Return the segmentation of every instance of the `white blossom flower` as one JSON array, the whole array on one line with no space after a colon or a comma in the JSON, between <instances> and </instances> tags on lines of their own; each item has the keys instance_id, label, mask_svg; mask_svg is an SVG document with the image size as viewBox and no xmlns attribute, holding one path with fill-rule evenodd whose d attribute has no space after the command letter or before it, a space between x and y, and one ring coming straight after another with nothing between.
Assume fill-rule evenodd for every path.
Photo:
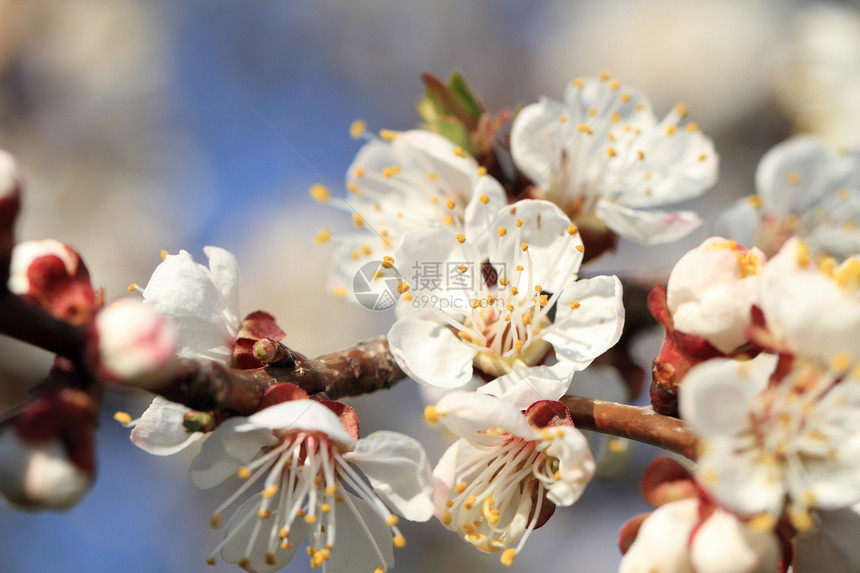
<instances>
[{"instance_id":1,"label":"white blossom flower","mask_svg":"<svg viewBox=\"0 0 860 573\"><path fill-rule=\"evenodd\" d=\"M150 388L164 381L172 374L178 337L175 327L170 320L143 305L140 300L124 297L99 310L94 321L94 331L97 346L95 362L97 371L106 379L143 388Z\"/></svg>"},{"instance_id":2,"label":"white blossom flower","mask_svg":"<svg viewBox=\"0 0 860 573\"><path fill-rule=\"evenodd\" d=\"M717 508L706 519L702 519L700 499L694 497L668 503L658 508L644 520L633 543L622 560L619 573L650 573L657 571L676 573L774 573L780 556L780 547L776 536L772 532L756 530L733 514Z\"/></svg>"},{"instance_id":3,"label":"white blossom flower","mask_svg":"<svg viewBox=\"0 0 860 573\"><path fill-rule=\"evenodd\" d=\"M809 509L834 509L850 505L860 500L860 383L855 374L835 381L836 376L812 363L795 362L790 373L776 384L765 389L776 360L775 356L763 354L748 363L715 358L691 369L685 379L680 398L680 414L701 437L701 451L696 472L697 479L721 505L743 516L751 516L753 528L771 530L785 509L795 529L807 532L813 524Z\"/></svg>"},{"instance_id":4,"label":"white blossom flower","mask_svg":"<svg viewBox=\"0 0 860 573\"><path fill-rule=\"evenodd\" d=\"M393 566L392 543L400 548L405 542L397 524L398 520L385 503L409 520L424 521L433 515L431 470L419 442L396 432L380 431L358 440L356 419L350 408L340 405L345 423L325 404L312 400L293 400L265 408L250 416L232 418L220 425L206 442L190 468L191 481L200 488L212 488L234 474L244 481L237 491L213 513L212 525L219 526L222 512L256 484L260 491L236 510L209 562L214 564L214 555L220 550L222 558L255 573L276 571L290 561L304 537L308 538L312 566L331 572L374 571L380 573ZM361 470L368 482L355 470Z\"/></svg>"},{"instance_id":5,"label":"white blossom flower","mask_svg":"<svg viewBox=\"0 0 860 573\"><path fill-rule=\"evenodd\" d=\"M395 265L412 275L403 283L410 287L398 308L400 316L387 335L392 353L409 377L431 386L456 389L472 380L474 368L492 378L509 374L515 361L536 367L553 348L560 367L552 369L563 387L541 398L555 399L566 391L571 371L584 369L591 361L619 340L625 314L621 300L621 283L614 275L577 280L584 249L577 229L557 206L544 201L525 200L501 209L489 225L470 223L456 229L434 228L416 231L403 237L395 258Z\"/></svg>"},{"instance_id":6,"label":"white blossom flower","mask_svg":"<svg viewBox=\"0 0 860 573\"><path fill-rule=\"evenodd\" d=\"M229 360L234 342L241 326L238 308L238 267L235 257L226 250L210 246L203 249L210 261L208 267L195 262L189 253L182 251L176 255L164 254L164 260L156 269L145 288L134 286L136 290L142 290L144 305L171 319L176 326L178 333L177 355L181 357L207 359L225 363ZM170 455L203 438L205 434L198 432L187 432L182 422L184 414L190 411L187 407L157 397L137 421L131 433L131 439L137 446L154 455Z\"/></svg>"},{"instance_id":7,"label":"white blossom flower","mask_svg":"<svg viewBox=\"0 0 860 573\"><path fill-rule=\"evenodd\" d=\"M774 255L791 236L802 237L814 252L844 258L860 251L860 147L849 151L837 152L811 137L797 136L780 143L766 153L760 162L756 174L756 194L739 200L717 218L717 231L746 245L757 245L769 256Z\"/></svg>"},{"instance_id":8,"label":"white blossom flower","mask_svg":"<svg viewBox=\"0 0 860 573\"><path fill-rule=\"evenodd\" d=\"M333 293L354 299L353 282L358 270L369 261L381 262L394 254L394 247L404 233L412 230L434 226L454 227L466 220L476 220L483 223L507 202L505 191L500 184L459 147L438 134L420 129L401 132L384 131L385 139L373 138L363 146L348 169L346 183L348 194L345 198L332 197L330 191L321 186L314 186L310 193L318 200L338 206L350 212L359 234L338 238L342 242L334 252L329 286ZM327 241L331 236L329 231L322 231L317 241Z\"/></svg>"},{"instance_id":9,"label":"white blossom flower","mask_svg":"<svg viewBox=\"0 0 860 573\"><path fill-rule=\"evenodd\" d=\"M436 406L429 406L424 413L430 422L440 422L460 438L443 455L433 472L437 482L435 495L436 515L447 528L457 532L463 540L485 553L502 551L501 563L510 566L533 530L548 519L556 505L569 506L579 498L595 471L594 462L586 439L572 424L569 413L561 403L548 401L536 402L524 413L516 406L492 396L458 391L445 395Z\"/></svg>"},{"instance_id":10,"label":"white blossom flower","mask_svg":"<svg viewBox=\"0 0 860 573\"><path fill-rule=\"evenodd\" d=\"M701 134L695 123L680 124L687 112L681 103L659 123L647 99L640 93L603 74L600 78L575 79L566 89L563 104L545 98L521 110L514 122L511 135L511 151L517 167L536 184L543 197L557 204L580 226L603 224L618 235L645 244L673 241L685 235L701 223L694 212L659 210L655 208L697 197L712 186L717 178L718 158L710 139Z\"/></svg>"},{"instance_id":11,"label":"white blossom flower","mask_svg":"<svg viewBox=\"0 0 860 573\"><path fill-rule=\"evenodd\" d=\"M676 330L701 336L721 352L728 354L747 342L746 330L751 321L751 307L758 302L760 271L766 259L759 249L747 249L736 243L719 237L712 237L687 253L677 262L668 279L667 292L667 302Z\"/></svg>"},{"instance_id":12,"label":"white blossom flower","mask_svg":"<svg viewBox=\"0 0 860 573\"><path fill-rule=\"evenodd\" d=\"M818 266L813 262L808 245L796 238L787 242L778 254L767 263L762 271L760 303L769 334L784 352L817 360L830 365L841 372L860 360L860 296L860 256L851 257L838 265L832 260L824 259Z\"/></svg>"}]
</instances>

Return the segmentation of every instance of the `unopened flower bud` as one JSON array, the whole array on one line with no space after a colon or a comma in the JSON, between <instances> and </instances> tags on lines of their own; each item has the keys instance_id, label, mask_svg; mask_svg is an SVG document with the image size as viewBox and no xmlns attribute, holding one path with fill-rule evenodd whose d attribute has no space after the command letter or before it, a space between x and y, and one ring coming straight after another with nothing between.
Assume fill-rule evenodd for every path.
<instances>
[{"instance_id":1,"label":"unopened flower bud","mask_svg":"<svg viewBox=\"0 0 860 573\"><path fill-rule=\"evenodd\" d=\"M677 573L693 573L694 571L689 559L688 542L691 533L699 520L699 499L690 498L664 505L657 509L646 518L639 529L635 540L622 559L619 573L647 573L653 571L663 571Z\"/></svg>"},{"instance_id":2,"label":"unopened flower bud","mask_svg":"<svg viewBox=\"0 0 860 573\"><path fill-rule=\"evenodd\" d=\"M12 252L8 289L33 304L37 305L57 318L78 325L86 324L100 304L100 296L94 290L91 284L88 271L79 254L72 248L51 238L46 240L24 242L15 246Z\"/></svg>"},{"instance_id":3,"label":"unopened flower bud","mask_svg":"<svg viewBox=\"0 0 860 573\"><path fill-rule=\"evenodd\" d=\"M0 431L0 492L12 504L34 509L44 508L63 509L71 506L87 491L92 480L92 475L80 468L71 461L62 440L59 436L43 441L32 441L22 438L12 425L6 425Z\"/></svg>"},{"instance_id":4,"label":"unopened flower bud","mask_svg":"<svg viewBox=\"0 0 860 573\"><path fill-rule=\"evenodd\" d=\"M690 547L690 555L692 564L696 573L755 573L776 570L780 555L780 545L775 534L770 531L758 531L750 527L731 513L718 509L694 532Z\"/></svg>"},{"instance_id":5,"label":"unopened flower bud","mask_svg":"<svg viewBox=\"0 0 860 573\"><path fill-rule=\"evenodd\" d=\"M190 410L183 415L183 427L189 432L209 432L215 429L215 420L212 414L205 412Z\"/></svg>"},{"instance_id":6,"label":"unopened flower bud","mask_svg":"<svg viewBox=\"0 0 860 573\"><path fill-rule=\"evenodd\" d=\"M178 342L178 333L173 323L167 318L158 314L137 299L128 297L120 299L105 307L97 314L91 334L92 354L96 370L104 379L145 388L152 388L165 381L173 374L175 363L174 358Z\"/></svg>"},{"instance_id":7,"label":"unopened flower bud","mask_svg":"<svg viewBox=\"0 0 860 573\"><path fill-rule=\"evenodd\" d=\"M254 343L253 348L253 356L261 362L268 363L274 360L277 356L278 344L270 339L261 339Z\"/></svg>"}]
</instances>

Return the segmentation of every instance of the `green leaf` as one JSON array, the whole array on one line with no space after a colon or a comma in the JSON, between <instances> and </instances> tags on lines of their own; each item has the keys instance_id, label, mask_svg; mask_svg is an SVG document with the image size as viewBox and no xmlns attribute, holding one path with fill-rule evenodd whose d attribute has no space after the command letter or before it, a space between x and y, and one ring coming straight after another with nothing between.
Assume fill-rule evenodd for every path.
<instances>
[{"instance_id":1,"label":"green leaf","mask_svg":"<svg viewBox=\"0 0 860 573\"><path fill-rule=\"evenodd\" d=\"M467 111L471 117L477 120L483 115L485 110L482 105L475 97L468 85L464 77L458 72L453 72L449 78L448 84L451 91L454 95Z\"/></svg>"}]
</instances>

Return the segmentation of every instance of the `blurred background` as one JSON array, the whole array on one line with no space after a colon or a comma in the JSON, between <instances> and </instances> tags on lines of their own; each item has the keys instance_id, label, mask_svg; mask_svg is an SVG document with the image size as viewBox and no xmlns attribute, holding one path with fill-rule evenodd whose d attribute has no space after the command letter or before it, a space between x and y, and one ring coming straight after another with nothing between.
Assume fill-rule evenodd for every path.
<instances>
[{"instance_id":1,"label":"blurred background","mask_svg":"<svg viewBox=\"0 0 860 573\"><path fill-rule=\"evenodd\" d=\"M0 0L0 145L18 157L27 183L20 239L56 238L77 247L109 298L124 294L130 282L145 284L162 250L188 250L200 260L204 244L218 245L236 253L242 272L242 313L264 308L277 316L292 348L314 356L386 332L393 315L356 308L323 292L329 249L312 241L320 227L346 228L348 218L309 200L307 187L322 180L339 192L346 169L360 144L348 138L349 122L362 117L373 128L405 129L418 124L414 107L422 92L421 71L443 76L460 69L491 111L548 97L560 99L567 81L605 69L649 95L659 116L683 100L723 158L718 186L694 204L707 216L753 190L754 169L762 153L797 130L815 133L838 146L860 141L860 17L857 4L767 0L622 0L586 1L448 0L269 0ZM138 415L148 404L147 396L108 396L98 437L100 468L94 488L82 504L64 514L27 514L0 504L0 569L18 572L145 572L234 571L223 562L208 570L204 561L220 536L208 527L209 514L231 488L200 493L185 478L193 451L166 459L148 456L128 442L128 432L111 419L115 409ZM437 523L406 525L407 547L397 552L398 571L614 571L621 557L615 545L618 526L647 507L639 498L638 479L655 450L643 447L621 481L592 484L576 506L559 509L547 527L535 532L511 569L469 548ZM441 432L424 427L420 391L408 380L389 391L354 400L365 433L382 427L420 436L433 460L444 450ZM5 411L19 402L47 370L50 356L4 339L0 343L0 403ZM645 248L622 243L618 255L601 259L594 270L664 269L708 234L708 226L679 244ZM287 571L309 569L301 553Z\"/></svg>"}]
</instances>

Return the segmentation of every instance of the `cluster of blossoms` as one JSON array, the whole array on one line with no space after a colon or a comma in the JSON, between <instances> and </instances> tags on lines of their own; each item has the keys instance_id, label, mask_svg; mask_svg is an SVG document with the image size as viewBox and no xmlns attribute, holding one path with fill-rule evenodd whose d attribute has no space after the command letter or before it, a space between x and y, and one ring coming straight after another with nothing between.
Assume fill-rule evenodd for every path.
<instances>
[{"instance_id":1,"label":"cluster of blossoms","mask_svg":"<svg viewBox=\"0 0 860 573\"><path fill-rule=\"evenodd\" d=\"M20 205L20 180L12 158L0 154L0 262L3 270L1 331L57 352L56 364L31 401L0 423L0 491L11 503L31 507L67 508L88 489L95 469L93 436L102 390L117 386L147 389L157 396L138 419L118 411L136 446L160 457L199 447L190 470L191 483L205 490L233 480L237 490L213 510L211 525L224 530L206 562L214 564L217 556L250 572L275 572L290 562L305 539L311 567L331 572L386 571L394 566L394 549L406 543L398 522L437 520L467 544L512 566L534 531L548 522L556 507L574 505L594 476L616 473L629 449L621 439L603 442L612 455L595 454L586 428L667 445L672 432L695 440L695 447L674 449L696 459L695 468L661 458L643 476L644 497L656 509L621 528L622 573L736 573L813 572L822 563L855 572L860 564L844 534L860 527L860 236L854 222L860 208L860 153L833 150L802 136L778 145L763 158L756 177L757 193L730 207L716 222L727 237L711 237L682 257L666 279L641 300L666 333L652 364L651 410L599 401L618 395L613 387L581 383L600 366L613 366L630 399L638 388L628 340L643 324L627 325L621 278L587 272L589 262L612 253L619 238L650 245L681 239L702 222L697 214L674 205L706 192L716 181L719 156L680 103L660 121L643 95L605 73L571 82L561 103L546 100L491 117L456 74L448 85L426 75L427 96L420 105L424 128L371 134L362 120L351 125L351 136L366 140L347 172L344 196L315 184L311 197L350 212L355 230L341 235L322 229L316 242L335 242L328 290L374 311L394 306L394 320L376 355L354 349L312 361L284 346L285 332L267 312L239 313L238 262L227 250L206 246L207 265L196 262L188 252L166 253L145 286L131 284L132 294L106 304L77 251L54 240L14 244L13 227ZM425 418L455 438L434 467L413 437L385 430L360 437L357 413L337 397L380 389L407 375L428 390ZM42 325L56 338L48 343L32 333ZM587 414L573 412L576 400L587 400ZM619 417L607 422L603 407Z\"/></svg>"}]
</instances>

